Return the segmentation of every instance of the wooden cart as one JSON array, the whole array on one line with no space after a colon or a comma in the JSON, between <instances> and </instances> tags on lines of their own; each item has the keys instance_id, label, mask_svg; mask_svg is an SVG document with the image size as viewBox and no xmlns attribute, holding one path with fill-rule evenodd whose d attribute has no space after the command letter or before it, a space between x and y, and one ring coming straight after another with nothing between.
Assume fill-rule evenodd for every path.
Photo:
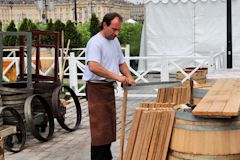
<instances>
[{"instance_id":1,"label":"wooden cart","mask_svg":"<svg viewBox=\"0 0 240 160\"><path fill-rule=\"evenodd\" d=\"M22 150L26 139L26 130L31 132L34 137L39 140L45 142L52 138L54 130L54 119L55 117L61 126L68 131L73 131L77 129L81 121L81 107L77 96L68 86L61 84L58 74L59 39L59 32L34 31L32 32L0 32L0 72L2 74L3 54L3 48L10 48L13 46L3 46L3 39L8 36L19 36L19 50L18 54L19 60L19 74L15 83L3 82L3 75L0 74L0 93L2 100L2 106L12 107L21 117L25 125L19 127L19 121L13 120L12 116L8 113L4 115L6 124L11 123L17 127L17 134L7 137L5 141L5 145L7 149L14 152L18 152ZM48 48L53 48L55 52L53 60L54 62L54 76L52 77L44 75L41 75L40 66L41 55L40 50L41 47ZM42 44L42 37L53 39L53 44ZM32 48L36 48L35 64L32 64ZM33 73L32 69L35 69L35 73ZM26 62L27 66L25 69L25 63ZM19 146L16 149L15 146Z\"/></svg>"}]
</instances>

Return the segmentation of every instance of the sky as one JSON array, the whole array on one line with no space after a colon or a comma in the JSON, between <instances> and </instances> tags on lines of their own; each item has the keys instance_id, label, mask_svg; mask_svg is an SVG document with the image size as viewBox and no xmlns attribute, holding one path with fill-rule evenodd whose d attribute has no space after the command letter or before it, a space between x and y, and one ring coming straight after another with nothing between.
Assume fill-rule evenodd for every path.
<instances>
[{"instance_id":1,"label":"sky","mask_svg":"<svg viewBox=\"0 0 240 160\"><path fill-rule=\"evenodd\" d=\"M127 0L134 3L143 3L144 0Z\"/></svg>"}]
</instances>

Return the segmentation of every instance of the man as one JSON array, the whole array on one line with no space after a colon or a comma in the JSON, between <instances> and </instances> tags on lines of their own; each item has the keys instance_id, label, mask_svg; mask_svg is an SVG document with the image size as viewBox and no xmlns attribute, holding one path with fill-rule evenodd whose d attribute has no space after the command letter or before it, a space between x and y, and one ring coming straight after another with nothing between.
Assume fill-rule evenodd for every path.
<instances>
[{"instance_id":1,"label":"man","mask_svg":"<svg viewBox=\"0 0 240 160\"><path fill-rule=\"evenodd\" d=\"M116 81L120 82L124 85L135 85L135 82L125 62L121 47L117 37L120 31L122 23L122 18L119 14L115 13L107 13L104 17L100 27L101 31L90 39L87 45L86 50L86 55L87 61L85 70L83 76L83 80L87 82L86 85L86 90L88 101L90 122L91 136L91 160L108 160L112 159L112 156L110 148L112 142L116 141L116 110L115 106L114 85ZM119 74L120 71L122 75Z\"/></svg>"}]
</instances>

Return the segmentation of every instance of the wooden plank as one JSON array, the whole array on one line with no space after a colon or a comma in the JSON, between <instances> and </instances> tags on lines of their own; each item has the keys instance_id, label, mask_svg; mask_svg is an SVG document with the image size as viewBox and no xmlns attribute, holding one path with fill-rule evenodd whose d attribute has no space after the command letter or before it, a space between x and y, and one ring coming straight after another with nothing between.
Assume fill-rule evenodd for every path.
<instances>
[{"instance_id":1,"label":"wooden plank","mask_svg":"<svg viewBox=\"0 0 240 160\"><path fill-rule=\"evenodd\" d=\"M235 116L239 115L240 100L237 100L240 98L236 98L240 96L240 79L219 79L213 86L209 91L207 94L200 102L193 111L193 115L201 116L218 117L224 117Z\"/></svg>"},{"instance_id":2,"label":"wooden plank","mask_svg":"<svg viewBox=\"0 0 240 160\"><path fill-rule=\"evenodd\" d=\"M162 154L161 158L162 156L161 160L166 160L168 149L171 137L173 127L175 116L175 111L173 110L168 112L169 114L169 119L168 117L169 122L167 127L165 141L163 148Z\"/></svg>"},{"instance_id":3,"label":"wooden plank","mask_svg":"<svg viewBox=\"0 0 240 160\"><path fill-rule=\"evenodd\" d=\"M178 98L178 96L179 88L175 87L173 93L173 98L172 102L176 104L177 104Z\"/></svg>"},{"instance_id":4,"label":"wooden plank","mask_svg":"<svg viewBox=\"0 0 240 160\"><path fill-rule=\"evenodd\" d=\"M128 141L126 149L126 152L124 156L124 160L131 160L134 147L138 131L141 117L142 113L142 110L140 109L136 109L135 112L132 123L131 129L129 134Z\"/></svg>"},{"instance_id":5,"label":"wooden plank","mask_svg":"<svg viewBox=\"0 0 240 160\"><path fill-rule=\"evenodd\" d=\"M208 114L209 115L221 116L226 104L227 104L227 100L228 101L230 96L228 95L217 95L213 97L214 99L214 100L211 106L209 107Z\"/></svg>"},{"instance_id":6,"label":"wooden plank","mask_svg":"<svg viewBox=\"0 0 240 160\"><path fill-rule=\"evenodd\" d=\"M159 134L161 129L162 119L163 121L162 116L162 111L158 110L157 113L157 117L155 125L153 132L152 138L150 144L149 151L148 155L147 160L153 160L155 157L156 152L157 148L157 143L159 138Z\"/></svg>"},{"instance_id":7,"label":"wooden plank","mask_svg":"<svg viewBox=\"0 0 240 160\"><path fill-rule=\"evenodd\" d=\"M150 117L148 125L146 134L144 139L142 151L140 156L140 160L146 160L147 158L148 153L149 151L150 143L152 138L153 130L155 125L157 113L156 111L152 111L152 113L150 110Z\"/></svg>"},{"instance_id":8,"label":"wooden plank","mask_svg":"<svg viewBox=\"0 0 240 160\"><path fill-rule=\"evenodd\" d=\"M201 100L197 106L197 108L196 106L192 112L193 115L198 116L206 115L206 114L211 106L212 106L213 100L213 98L207 97L206 98Z\"/></svg>"},{"instance_id":9,"label":"wooden plank","mask_svg":"<svg viewBox=\"0 0 240 160\"><path fill-rule=\"evenodd\" d=\"M168 98L166 102L167 103L171 103L173 100L174 88L168 88L168 97L167 95Z\"/></svg>"},{"instance_id":10,"label":"wooden plank","mask_svg":"<svg viewBox=\"0 0 240 160\"><path fill-rule=\"evenodd\" d=\"M168 123L168 119L167 119L168 117L166 113L167 112L162 112L162 118L159 136L156 146L155 156L154 157L155 160L159 160L162 154L163 148L162 150L162 145L164 142L164 137L166 125Z\"/></svg>"},{"instance_id":11,"label":"wooden plank","mask_svg":"<svg viewBox=\"0 0 240 160\"><path fill-rule=\"evenodd\" d=\"M146 113L147 117L145 121L145 124L143 130L139 132L142 132L142 136L139 138L141 138L140 141L140 146L137 148L139 148L138 153L136 159L139 160L141 159L141 156L143 151L144 145L144 141L147 139L148 135L147 136L148 132L149 126L151 122L150 123L151 119L150 121L151 117L151 113L153 112L149 111L144 112Z\"/></svg>"},{"instance_id":12,"label":"wooden plank","mask_svg":"<svg viewBox=\"0 0 240 160\"><path fill-rule=\"evenodd\" d=\"M164 102L165 88L162 88L160 91L159 103L160 102Z\"/></svg>"},{"instance_id":13,"label":"wooden plank","mask_svg":"<svg viewBox=\"0 0 240 160\"><path fill-rule=\"evenodd\" d=\"M223 110L223 115L230 116L237 116L239 114L240 102L240 95L232 95L229 100L226 104L225 108Z\"/></svg>"},{"instance_id":14,"label":"wooden plank","mask_svg":"<svg viewBox=\"0 0 240 160\"><path fill-rule=\"evenodd\" d=\"M145 123L149 117L148 116L147 111L143 111L142 114L140 121L139 129L138 132L135 143L133 151L132 158L134 160L139 160L140 157L139 156L140 153L142 148L142 140L144 139L142 139L144 135L144 131L146 126L146 123Z\"/></svg>"}]
</instances>

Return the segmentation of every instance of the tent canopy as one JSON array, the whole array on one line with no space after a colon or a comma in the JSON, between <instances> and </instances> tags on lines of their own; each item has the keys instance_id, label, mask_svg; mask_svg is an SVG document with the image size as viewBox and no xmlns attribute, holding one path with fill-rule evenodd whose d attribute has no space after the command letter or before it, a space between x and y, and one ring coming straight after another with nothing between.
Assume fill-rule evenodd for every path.
<instances>
[{"instance_id":1,"label":"tent canopy","mask_svg":"<svg viewBox=\"0 0 240 160\"><path fill-rule=\"evenodd\" d=\"M157 56L161 55L174 56L207 56L216 54L222 51L226 51L227 19L226 11L227 9L226 4L226 0L145 0L145 21L142 34L140 56ZM232 26L233 58L233 67L240 67L239 60L240 51L240 23L239 19L240 15L240 0L232 0ZM151 63L146 64L140 63L139 69L153 67L159 67L159 61L151 61Z\"/></svg>"}]
</instances>

